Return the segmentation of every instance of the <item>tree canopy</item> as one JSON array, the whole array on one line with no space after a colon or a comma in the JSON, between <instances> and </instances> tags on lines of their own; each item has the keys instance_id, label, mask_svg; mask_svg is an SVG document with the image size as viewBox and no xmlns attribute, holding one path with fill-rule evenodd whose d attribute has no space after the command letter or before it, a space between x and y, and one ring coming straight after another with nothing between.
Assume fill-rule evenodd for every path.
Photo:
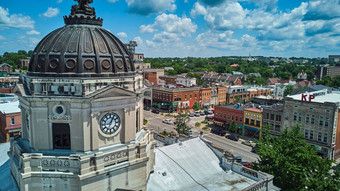
<instances>
[{"instance_id":1,"label":"tree canopy","mask_svg":"<svg viewBox=\"0 0 340 191\"><path fill-rule=\"evenodd\" d=\"M316 149L312 146L307 144L303 139L303 135L299 127L295 126L290 129L283 130L280 137L274 137L269 135L269 128L267 127L263 134L263 138L258 142L256 151L259 156L259 161L253 164L252 168L268 173L274 176L274 185L280 187L283 191L308 190L313 190L317 191L322 190L340 190L340 175L339 171L332 171L332 161L328 159L324 159L317 155Z\"/></svg>"},{"instance_id":2,"label":"tree canopy","mask_svg":"<svg viewBox=\"0 0 340 191\"><path fill-rule=\"evenodd\" d=\"M184 134L188 135L188 130L192 129L187 125L189 123L190 119L190 118L187 112L181 112L175 117L175 121L174 123L176 126L176 131L180 134Z\"/></svg>"}]
</instances>

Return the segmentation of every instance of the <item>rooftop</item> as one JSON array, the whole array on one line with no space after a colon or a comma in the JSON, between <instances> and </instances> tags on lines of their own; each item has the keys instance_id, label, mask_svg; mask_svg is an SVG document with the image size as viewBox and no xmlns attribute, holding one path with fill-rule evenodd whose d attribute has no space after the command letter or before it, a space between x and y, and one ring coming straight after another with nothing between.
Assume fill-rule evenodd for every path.
<instances>
[{"instance_id":1,"label":"rooftop","mask_svg":"<svg viewBox=\"0 0 340 191\"><path fill-rule=\"evenodd\" d=\"M156 87L152 87L153 90L157 90L169 92L179 92L194 91L199 91L200 89L199 87L189 88L172 88Z\"/></svg>"},{"instance_id":2,"label":"rooftop","mask_svg":"<svg viewBox=\"0 0 340 191\"><path fill-rule=\"evenodd\" d=\"M260 105L252 102L249 102L245 104L238 103L238 104L225 105L221 106L215 106L218 107L223 107L231 109L239 110L242 111L248 108L259 107L260 107Z\"/></svg>"},{"instance_id":3,"label":"rooftop","mask_svg":"<svg viewBox=\"0 0 340 191\"><path fill-rule=\"evenodd\" d=\"M327 89L324 90L312 92L307 92L303 94L306 95L307 95L306 98L307 101L309 101L309 97L310 95L314 95L316 97L310 101L312 102L321 103L329 102L332 103L338 103L340 106L340 93L338 92L329 93ZM295 95L288 96L285 98L290 98L294 100L302 100L302 94L297 94Z\"/></svg>"},{"instance_id":4,"label":"rooftop","mask_svg":"<svg viewBox=\"0 0 340 191\"><path fill-rule=\"evenodd\" d=\"M196 191L203 190L242 190L258 182L233 171L224 171L220 165L220 160L210 148L206 144L206 143L199 138L195 138L181 143L155 149L155 160L154 173L150 175L147 187L149 191L176 190Z\"/></svg>"},{"instance_id":5,"label":"rooftop","mask_svg":"<svg viewBox=\"0 0 340 191\"><path fill-rule=\"evenodd\" d=\"M19 101L14 101L12 102L11 102L0 104L0 112L7 114L20 113L21 111L19 107Z\"/></svg>"}]
</instances>

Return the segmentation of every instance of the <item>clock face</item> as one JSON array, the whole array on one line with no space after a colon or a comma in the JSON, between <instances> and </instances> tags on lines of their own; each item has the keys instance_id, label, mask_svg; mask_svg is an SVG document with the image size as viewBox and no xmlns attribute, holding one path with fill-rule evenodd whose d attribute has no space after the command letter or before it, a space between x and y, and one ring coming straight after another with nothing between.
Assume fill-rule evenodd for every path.
<instances>
[{"instance_id":1,"label":"clock face","mask_svg":"<svg viewBox=\"0 0 340 191\"><path fill-rule=\"evenodd\" d=\"M114 113L106 113L102 118L100 122L100 127L102 132L106 134L110 135L116 132L118 129L120 125L120 119L118 115Z\"/></svg>"}]
</instances>

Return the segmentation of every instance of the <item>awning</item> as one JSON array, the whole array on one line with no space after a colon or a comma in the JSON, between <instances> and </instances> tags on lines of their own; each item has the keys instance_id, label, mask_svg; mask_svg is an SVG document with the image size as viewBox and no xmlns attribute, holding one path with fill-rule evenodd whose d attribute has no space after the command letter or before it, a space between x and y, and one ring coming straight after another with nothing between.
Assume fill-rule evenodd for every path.
<instances>
[{"instance_id":1,"label":"awning","mask_svg":"<svg viewBox=\"0 0 340 191\"><path fill-rule=\"evenodd\" d=\"M261 129L252 128L254 127L244 126L244 128L250 130L259 132L260 130Z\"/></svg>"},{"instance_id":2,"label":"awning","mask_svg":"<svg viewBox=\"0 0 340 191\"><path fill-rule=\"evenodd\" d=\"M4 129L7 131L17 129L21 129L21 124L18 125L10 126L9 126Z\"/></svg>"}]
</instances>

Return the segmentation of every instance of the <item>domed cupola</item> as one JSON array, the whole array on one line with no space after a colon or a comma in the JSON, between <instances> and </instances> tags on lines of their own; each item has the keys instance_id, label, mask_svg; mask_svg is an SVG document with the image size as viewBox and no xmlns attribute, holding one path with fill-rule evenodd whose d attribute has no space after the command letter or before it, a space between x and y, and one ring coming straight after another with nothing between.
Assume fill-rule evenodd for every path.
<instances>
[{"instance_id":1,"label":"domed cupola","mask_svg":"<svg viewBox=\"0 0 340 191\"><path fill-rule=\"evenodd\" d=\"M32 55L28 72L28 76L55 77L103 77L124 76L135 75L131 54L120 40L108 31L102 28L103 19L96 17L95 9L88 5L94 0L76 0L79 4L72 7L70 16L64 16L65 26L54 31L47 35L36 47Z\"/></svg>"}]
</instances>

